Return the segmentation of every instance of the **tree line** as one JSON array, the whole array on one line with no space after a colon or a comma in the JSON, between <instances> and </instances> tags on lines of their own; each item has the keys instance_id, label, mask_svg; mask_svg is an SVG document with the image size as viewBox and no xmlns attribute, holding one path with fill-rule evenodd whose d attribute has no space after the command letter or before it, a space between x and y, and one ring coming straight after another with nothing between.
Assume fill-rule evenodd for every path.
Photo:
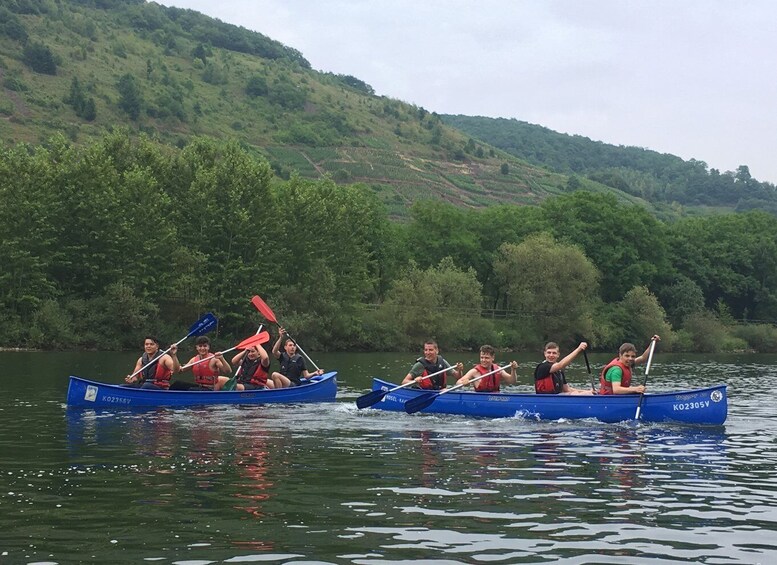
<instances>
[{"instance_id":1,"label":"tree line","mask_svg":"<svg viewBox=\"0 0 777 565\"><path fill-rule=\"evenodd\" d=\"M0 342L5 347L133 349L147 332L175 340L202 312L213 311L219 319L218 336L237 340L254 331L260 319L248 301L256 293L268 301L284 323L312 349L415 350L423 339L435 337L447 348L474 348L487 341L498 347L532 351L547 339L569 344L584 337L597 349L613 349L622 341L641 341L661 332L665 349L709 351L742 349L775 350L777 338L777 217L758 211L661 222L642 207L622 204L610 196L579 191L546 200L538 207L504 205L485 209L464 209L436 201L416 202L406 223L392 222L371 189L357 185L338 186L333 180L277 179L266 161L234 141L195 138L181 149L122 131L108 133L90 145L76 146L59 136L42 145L0 146L0 306L4 314Z\"/></svg>"}]
</instances>

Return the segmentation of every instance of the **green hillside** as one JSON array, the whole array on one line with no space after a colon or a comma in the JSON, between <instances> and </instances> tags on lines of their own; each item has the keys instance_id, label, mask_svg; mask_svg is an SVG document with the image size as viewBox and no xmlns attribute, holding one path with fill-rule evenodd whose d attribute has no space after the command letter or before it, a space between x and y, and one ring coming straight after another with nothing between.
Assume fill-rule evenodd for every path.
<instances>
[{"instance_id":1,"label":"green hillside","mask_svg":"<svg viewBox=\"0 0 777 565\"><path fill-rule=\"evenodd\" d=\"M277 176L287 178L294 172L311 178L329 175L340 184L363 183L374 189L394 217L405 215L409 203L429 197L467 207L481 207L497 203L537 204L548 196L569 190L568 178L478 142L447 125L434 112L374 94L371 87L357 78L314 71L300 53L257 33L215 20L194 11L163 7L153 3L100 0L87 1L17 0L0 9L0 137L7 143L45 143L55 133L64 132L73 142L84 143L121 124L165 142L183 147L191 136L232 137L268 159ZM585 178L579 185L594 191L611 190ZM638 200L616 191L623 200Z\"/></svg>"},{"instance_id":2,"label":"green hillside","mask_svg":"<svg viewBox=\"0 0 777 565\"><path fill-rule=\"evenodd\" d=\"M678 205L696 208L714 207L740 211L762 208L777 214L777 189L774 184L758 181L752 178L746 165L742 165L735 171L721 172L698 160L685 161L676 156L636 147L617 146L594 141L583 136L562 134L544 127L512 119L477 117L458 115L444 115L443 121L482 141L529 162L571 176L573 185L579 178L597 182L651 202L660 209Z\"/></svg>"}]
</instances>

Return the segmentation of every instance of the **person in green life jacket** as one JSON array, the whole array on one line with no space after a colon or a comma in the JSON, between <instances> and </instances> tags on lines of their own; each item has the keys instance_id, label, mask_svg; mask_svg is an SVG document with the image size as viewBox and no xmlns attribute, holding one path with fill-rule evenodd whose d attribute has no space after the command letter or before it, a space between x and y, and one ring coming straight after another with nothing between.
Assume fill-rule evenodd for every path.
<instances>
[{"instance_id":1,"label":"person in green life jacket","mask_svg":"<svg viewBox=\"0 0 777 565\"><path fill-rule=\"evenodd\" d=\"M287 336L284 328L279 326L279 336L272 349L273 356L279 361L280 369L270 374L275 388L284 388L303 384L301 379L323 374L323 370L319 369L311 373L307 370L304 359L301 355L297 353L297 346L295 342ZM279 351L283 344L283 352Z\"/></svg>"},{"instance_id":2,"label":"person in green life jacket","mask_svg":"<svg viewBox=\"0 0 777 565\"><path fill-rule=\"evenodd\" d=\"M633 369L636 365L643 363L648 359L650 344L642 354L638 357L635 345L631 343L625 343L620 346L617 357L605 366L600 373L600 394L641 394L645 392L645 385L631 385ZM654 335L650 341L660 341L659 335Z\"/></svg>"},{"instance_id":3,"label":"person in green life jacket","mask_svg":"<svg viewBox=\"0 0 777 565\"><path fill-rule=\"evenodd\" d=\"M577 355L588 347L587 342L581 342L576 349L559 361L560 349L558 344L554 342L548 342L545 346L543 352L545 360L536 366L534 374L535 388L536 394L558 394L562 393L588 395L594 394L592 390L578 389L571 387L567 382L563 371L574 359Z\"/></svg>"},{"instance_id":4,"label":"person in green life jacket","mask_svg":"<svg viewBox=\"0 0 777 565\"><path fill-rule=\"evenodd\" d=\"M516 371L519 364L515 361L510 362L510 372L500 369L498 365L494 364L495 356L495 351L493 347L489 345L483 345L480 349L480 362L472 368L457 381L456 385L469 385L472 380L477 379L474 383L474 392L500 392L500 384L515 384L517 379ZM480 378L483 375L488 375Z\"/></svg>"},{"instance_id":5,"label":"person in green life jacket","mask_svg":"<svg viewBox=\"0 0 777 565\"><path fill-rule=\"evenodd\" d=\"M460 378L463 373L463 363L457 363L454 369L443 357L439 355L439 348L436 342L432 340L427 340L423 346L423 356L417 359L406 376L404 378L401 384L404 385L415 381L415 386L422 389L431 390L440 390L446 388L446 377L449 376L456 379ZM425 377L438 373L430 378ZM449 371L444 371L447 367Z\"/></svg>"}]
</instances>

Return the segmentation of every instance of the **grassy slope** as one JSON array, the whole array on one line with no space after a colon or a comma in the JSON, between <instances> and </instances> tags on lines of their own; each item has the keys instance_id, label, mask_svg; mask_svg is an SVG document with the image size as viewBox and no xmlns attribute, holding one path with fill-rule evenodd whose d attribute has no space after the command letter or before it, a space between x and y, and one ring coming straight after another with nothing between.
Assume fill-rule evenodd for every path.
<instances>
[{"instance_id":1,"label":"grassy slope","mask_svg":"<svg viewBox=\"0 0 777 565\"><path fill-rule=\"evenodd\" d=\"M339 182L365 183L378 193L394 216L402 217L410 204L418 199L437 198L462 206L480 207L500 203L533 204L565 190L568 177L528 163L480 142L464 152L469 138L421 108L356 90L332 76L311 70L289 60L269 59L214 47L206 65L191 55L198 42L182 31L134 29L119 12L63 4L58 13L44 15L18 15L32 41L42 42L54 52L59 61L57 76L37 74L22 63L22 44L0 35L0 137L7 143L41 143L60 131L76 142L84 142L112 127L127 126L150 134L167 143L183 144L191 134L235 138L267 158L282 176L295 171L303 176L318 177L329 173ZM249 77L263 75L270 85L277 80L287 81L306 92L306 101L301 109L287 109L263 96L249 97L244 90ZM117 81L125 72L133 75L142 88L145 110L135 123L118 105ZM78 77L87 94L96 100L97 118L91 123L79 118L64 100L74 77ZM584 188L613 192L610 188L585 180ZM624 200L644 202L624 193L617 193ZM509 174L501 174L502 163L509 163ZM484 157L475 157L476 147L482 148ZM205 82L206 70L217 78Z\"/></svg>"}]
</instances>

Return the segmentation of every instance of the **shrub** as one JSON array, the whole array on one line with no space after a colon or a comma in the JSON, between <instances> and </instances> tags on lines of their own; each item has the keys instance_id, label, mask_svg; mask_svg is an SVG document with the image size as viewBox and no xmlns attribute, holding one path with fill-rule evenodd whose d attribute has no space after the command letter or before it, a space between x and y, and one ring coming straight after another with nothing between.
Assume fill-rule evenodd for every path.
<instances>
[{"instance_id":1,"label":"shrub","mask_svg":"<svg viewBox=\"0 0 777 565\"><path fill-rule=\"evenodd\" d=\"M747 342L748 346L760 353L777 353L777 328L771 325L765 324L750 324L746 325L738 326L733 329L733 334L737 337Z\"/></svg>"},{"instance_id":2,"label":"shrub","mask_svg":"<svg viewBox=\"0 0 777 565\"><path fill-rule=\"evenodd\" d=\"M23 60L26 65L35 72L43 74L56 75L57 71L57 64L54 56L51 50L45 45L36 42L28 44L24 49L23 54Z\"/></svg>"},{"instance_id":3,"label":"shrub","mask_svg":"<svg viewBox=\"0 0 777 565\"><path fill-rule=\"evenodd\" d=\"M725 325L713 314L707 311L690 314L684 321L683 328L690 339L690 350L693 351L707 353L714 353L725 351L725 345L731 337Z\"/></svg>"}]
</instances>

